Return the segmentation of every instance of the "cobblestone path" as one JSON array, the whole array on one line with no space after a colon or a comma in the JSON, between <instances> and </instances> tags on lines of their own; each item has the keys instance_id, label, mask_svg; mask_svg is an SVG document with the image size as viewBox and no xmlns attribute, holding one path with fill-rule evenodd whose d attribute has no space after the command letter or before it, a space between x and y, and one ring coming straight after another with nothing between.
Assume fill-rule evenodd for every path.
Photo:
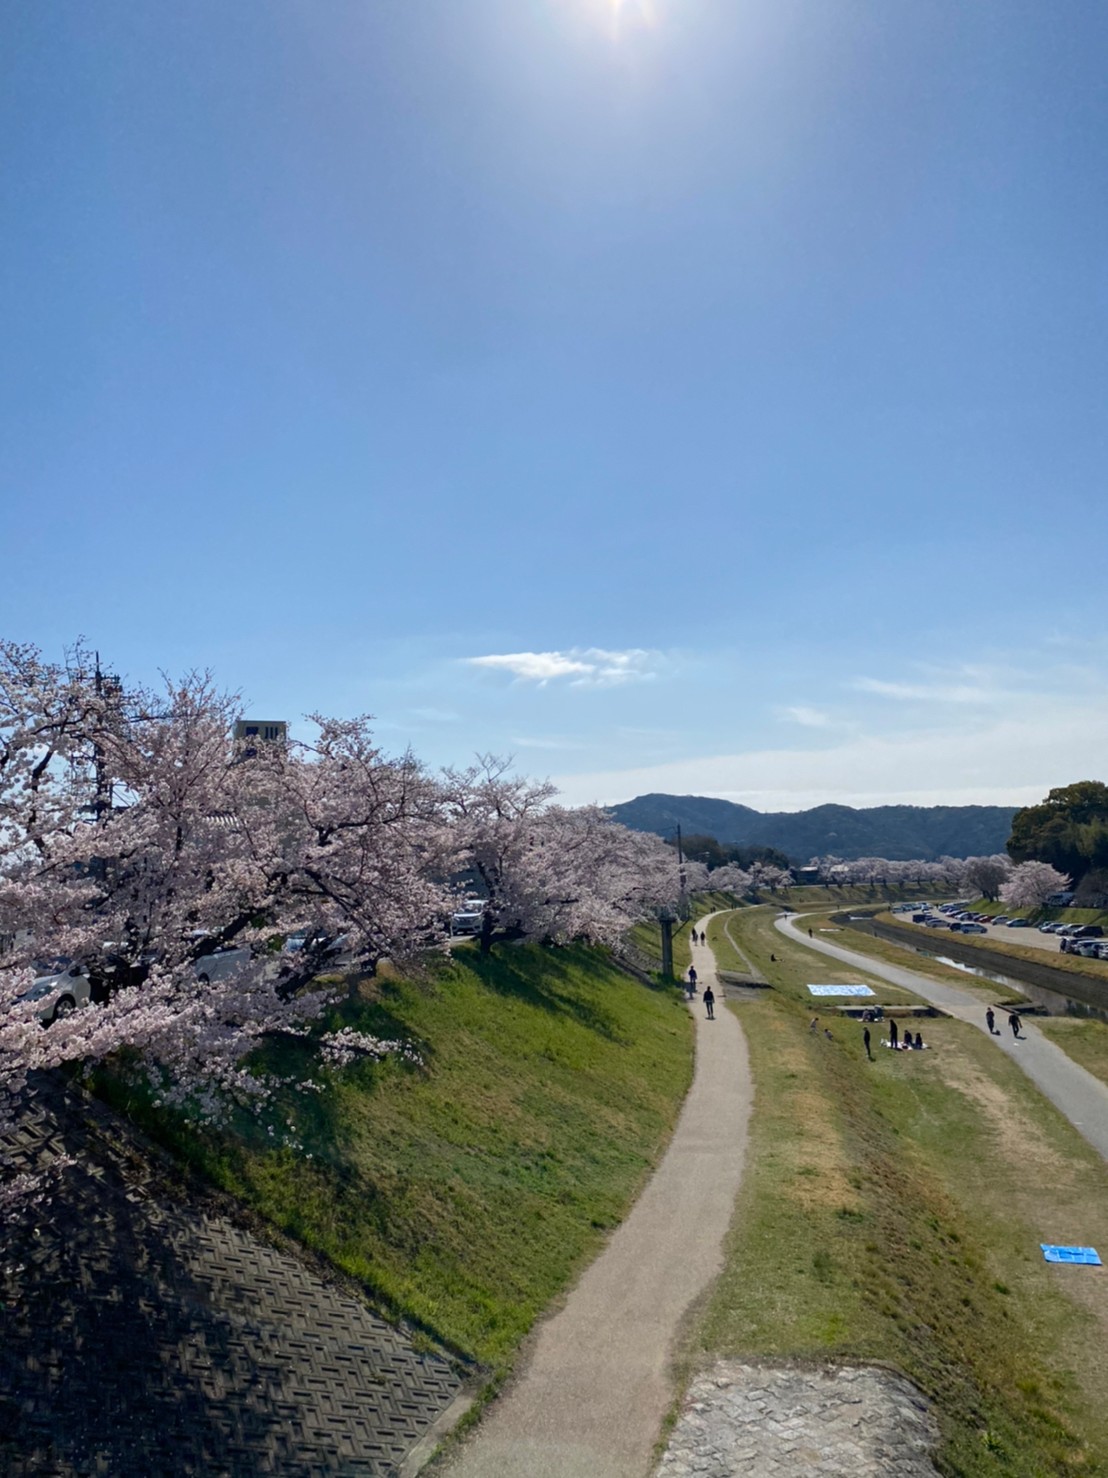
<instances>
[{"instance_id":1,"label":"cobblestone path","mask_svg":"<svg viewBox=\"0 0 1108 1478\"><path fill-rule=\"evenodd\" d=\"M273 1249L211 1208L186 1204L132 1135L110 1112L41 1084L17 1131L0 1142L27 1169L40 1167L68 1151L78 1162L62 1173L54 1202L45 1212L25 1211L5 1238L0 1259L0 1470L11 1477L106 1478L240 1478L261 1474L379 1477L399 1474L404 1458L460 1393L460 1375L443 1356L417 1351L404 1336L289 1253Z\"/></svg>"},{"instance_id":2,"label":"cobblestone path","mask_svg":"<svg viewBox=\"0 0 1108 1478\"><path fill-rule=\"evenodd\" d=\"M935 1478L936 1471L928 1456L940 1435L923 1397L911 1383L889 1371L870 1367L835 1367L816 1370L720 1362L692 1382L656 1478L828 1478Z\"/></svg>"}]
</instances>

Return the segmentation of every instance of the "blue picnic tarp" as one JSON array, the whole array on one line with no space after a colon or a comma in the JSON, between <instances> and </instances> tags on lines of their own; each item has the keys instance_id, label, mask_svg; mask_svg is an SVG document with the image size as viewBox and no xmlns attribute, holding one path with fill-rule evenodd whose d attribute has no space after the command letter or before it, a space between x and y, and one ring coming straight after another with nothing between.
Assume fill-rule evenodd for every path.
<instances>
[{"instance_id":1,"label":"blue picnic tarp","mask_svg":"<svg viewBox=\"0 0 1108 1478\"><path fill-rule=\"evenodd\" d=\"M1056 1263L1095 1265L1101 1265L1101 1259L1095 1249L1090 1247L1049 1244L1040 1244L1046 1261Z\"/></svg>"}]
</instances>

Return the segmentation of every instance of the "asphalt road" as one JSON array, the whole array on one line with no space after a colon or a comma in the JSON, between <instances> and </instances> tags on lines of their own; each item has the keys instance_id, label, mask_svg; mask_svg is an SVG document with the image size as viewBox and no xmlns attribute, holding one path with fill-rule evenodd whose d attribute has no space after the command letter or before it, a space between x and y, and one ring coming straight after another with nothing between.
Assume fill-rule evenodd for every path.
<instances>
[{"instance_id":1,"label":"asphalt road","mask_svg":"<svg viewBox=\"0 0 1108 1478\"><path fill-rule=\"evenodd\" d=\"M667 1153L627 1218L569 1295L563 1308L538 1328L518 1374L447 1469L451 1478L643 1478L677 1390L672 1368L687 1312L723 1267L723 1243L742 1173L752 1092L745 1041L737 1016L723 1007L711 950L698 944L691 949L702 987L710 979L719 1005L714 1022L707 1020L700 994L689 1007L696 1020L696 1064L694 1078Z\"/></svg>"},{"instance_id":2,"label":"asphalt road","mask_svg":"<svg viewBox=\"0 0 1108 1478\"><path fill-rule=\"evenodd\" d=\"M1012 1057L1045 1095L1104 1158L1108 1160L1108 1088L1039 1032L1031 1018L1024 1017L1020 1040L1013 1039L1005 1014L999 1013L996 1021L1000 1032L992 1038L997 1048ZM983 1005L978 998L959 988L911 969L886 963L819 938L808 939L801 914L778 917L775 925L783 934L804 947L836 959L914 993L948 1013L987 1032Z\"/></svg>"}]
</instances>

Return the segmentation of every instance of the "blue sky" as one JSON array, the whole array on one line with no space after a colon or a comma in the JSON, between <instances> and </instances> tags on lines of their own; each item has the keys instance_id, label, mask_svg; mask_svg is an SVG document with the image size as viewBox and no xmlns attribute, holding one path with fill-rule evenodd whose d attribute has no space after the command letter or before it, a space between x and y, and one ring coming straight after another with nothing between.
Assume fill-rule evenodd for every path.
<instances>
[{"instance_id":1,"label":"blue sky","mask_svg":"<svg viewBox=\"0 0 1108 1478\"><path fill-rule=\"evenodd\" d=\"M81 632L132 677L209 666L261 716L373 712L386 748L408 744L435 766L491 749L559 782L570 800L618 801L647 788L716 794L779 810L817 803L1032 801L1051 785L1103 774L1108 737L1104 471L1108 438L1108 13L1101 3L791 3L787 0L363 0L199 0L182 7L79 1L7 7L1 18L0 471L7 535L1 630L55 654Z\"/></svg>"}]
</instances>

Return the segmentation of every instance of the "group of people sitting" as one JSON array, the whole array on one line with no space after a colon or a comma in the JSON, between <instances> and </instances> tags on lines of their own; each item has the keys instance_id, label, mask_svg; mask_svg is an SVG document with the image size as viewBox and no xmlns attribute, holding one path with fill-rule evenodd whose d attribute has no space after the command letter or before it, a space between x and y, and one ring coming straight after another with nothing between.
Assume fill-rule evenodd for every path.
<instances>
[{"instance_id":1,"label":"group of people sitting","mask_svg":"<svg viewBox=\"0 0 1108 1478\"><path fill-rule=\"evenodd\" d=\"M923 1041L921 1033L917 1031L914 1037L911 1031L905 1031L902 1039L898 1041L895 1035L891 1035L889 1040L884 1044L895 1050L923 1050L926 1045Z\"/></svg>"}]
</instances>

